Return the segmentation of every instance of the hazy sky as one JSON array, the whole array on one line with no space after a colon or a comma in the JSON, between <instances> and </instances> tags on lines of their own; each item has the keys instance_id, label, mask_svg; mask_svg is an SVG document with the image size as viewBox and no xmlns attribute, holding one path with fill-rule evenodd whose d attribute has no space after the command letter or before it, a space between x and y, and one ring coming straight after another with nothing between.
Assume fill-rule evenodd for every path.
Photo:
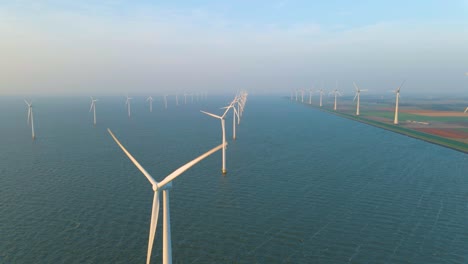
<instances>
[{"instance_id":1,"label":"hazy sky","mask_svg":"<svg viewBox=\"0 0 468 264\"><path fill-rule=\"evenodd\" d=\"M195 90L231 92L241 88L259 92L268 91L289 93L289 89L316 87L324 81L326 89L331 89L337 79L342 90L351 91L353 79L364 89L384 91L394 88L404 79L406 92L455 92L468 94L468 21L468 0L420 1L319 1L258 1L254 0L218 1L95 1L85 0L15 1L0 2L0 94L35 94L39 93L88 94L156 93Z\"/></svg>"}]
</instances>

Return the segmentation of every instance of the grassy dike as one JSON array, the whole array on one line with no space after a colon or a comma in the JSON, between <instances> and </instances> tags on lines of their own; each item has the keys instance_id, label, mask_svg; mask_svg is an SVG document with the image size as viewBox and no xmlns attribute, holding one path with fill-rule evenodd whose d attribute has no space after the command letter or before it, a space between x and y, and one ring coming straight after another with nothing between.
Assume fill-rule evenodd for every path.
<instances>
[{"instance_id":1,"label":"grassy dike","mask_svg":"<svg viewBox=\"0 0 468 264\"><path fill-rule=\"evenodd\" d=\"M468 144L430 134L425 133L418 131L413 130L392 124L388 124L380 122L374 120L370 120L362 117L339 112L328 109L306 104L304 104L305 106L325 112L346 118L354 120L359 122L377 127L391 131L397 133L428 142L449 148L455 150L468 154Z\"/></svg>"}]
</instances>

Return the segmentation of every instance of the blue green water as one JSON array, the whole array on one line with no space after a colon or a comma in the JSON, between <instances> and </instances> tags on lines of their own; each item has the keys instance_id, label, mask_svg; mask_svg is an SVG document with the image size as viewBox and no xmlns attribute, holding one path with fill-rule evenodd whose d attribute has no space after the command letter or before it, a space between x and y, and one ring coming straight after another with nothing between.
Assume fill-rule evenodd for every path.
<instances>
[{"instance_id":1,"label":"blue green water","mask_svg":"<svg viewBox=\"0 0 468 264\"><path fill-rule=\"evenodd\" d=\"M173 263L468 263L468 155L442 147L311 109L281 98L250 95L238 132L238 139L232 142L232 115L227 120L227 176L221 176L221 152L217 152L175 180L171 194L171 214ZM206 101L175 107L173 100L169 102L169 109L164 110L160 101L154 103L154 112L150 114L143 97L134 97L132 119L127 118L123 97L100 97L97 103L97 126L93 127L88 98L33 97L37 141L32 142L30 130L26 123L27 109L21 97L2 97L0 105L0 263L145 263L153 192L146 178L139 172L107 134L106 127L110 128L127 148L156 179L160 180L178 167L220 143L221 130L219 121L199 113L201 109L220 113L219 107L228 102L231 97L210 97ZM161 263L161 233L162 219L159 221L152 263Z\"/></svg>"}]
</instances>

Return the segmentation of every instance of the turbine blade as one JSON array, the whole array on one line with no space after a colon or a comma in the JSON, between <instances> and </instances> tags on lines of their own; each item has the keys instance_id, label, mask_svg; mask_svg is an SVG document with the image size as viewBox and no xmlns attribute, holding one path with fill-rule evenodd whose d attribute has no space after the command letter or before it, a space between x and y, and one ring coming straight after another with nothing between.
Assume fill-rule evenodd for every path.
<instances>
[{"instance_id":1,"label":"turbine blade","mask_svg":"<svg viewBox=\"0 0 468 264\"><path fill-rule=\"evenodd\" d=\"M356 93L354 98L353 101L354 102L357 97L358 93Z\"/></svg>"},{"instance_id":2,"label":"turbine blade","mask_svg":"<svg viewBox=\"0 0 468 264\"><path fill-rule=\"evenodd\" d=\"M145 176L150 182L153 186L157 186L157 183L153 178L139 163L127 150L120 142L108 127L108 131L114 140L128 157L133 163Z\"/></svg>"},{"instance_id":3,"label":"turbine blade","mask_svg":"<svg viewBox=\"0 0 468 264\"><path fill-rule=\"evenodd\" d=\"M399 92L401 88L404 84L406 80L405 79L399 87L398 86L397 92Z\"/></svg>"},{"instance_id":4,"label":"turbine blade","mask_svg":"<svg viewBox=\"0 0 468 264\"><path fill-rule=\"evenodd\" d=\"M94 101L92 101L89 112L91 112L92 109L94 105Z\"/></svg>"},{"instance_id":5,"label":"turbine blade","mask_svg":"<svg viewBox=\"0 0 468 264\"><path fill-rule=\"evenodd\" d=\"M355 82L353 82L353 83L354 86L357 92L359 89Z\"/></svg>"},{"instance_id":6,"label":"turbine blade","mask_svg":"<svg viewBox=\"0 0 468 264\"><path fill-rule=\"evenodd\" d=\"M212 114L204 111L200 110L201 112L213 117L220 119L222 119L222 117L217 115Z\"/></svg>"},{"instance_id":7,"label":"turbine blade","mask_svg":"<svg viewBox=\"0 0 468 264\"><path fill-rule=\"evenodd\" d=\"M157 225L158 221L159 209L159 193L157 189L154 193L151 218L149 236L148 248L147 253L147 264L150 264L152 249L156 232Z\"/></svg>"},{"instance_id":8,"label":"turbine blade","mask_svg":"<svg viewBox=\"0 0 468 264\"><path fill-rule=\"evenodd\" d=\"M224 118L228 112L229 110L232 106L232 104L229 106L228 106L224 113L223 112L222 118Z\"/></svg>"},{"instance_id":9,"label":"turbine blade","mask_svg":"<svg viewBox=\"0 0 468 264\"><path fill-rule=\"evenodd\" d=\"M205 158L214 153L222 148L224 144L221 144L198 157L179 168L170 174L163 180L159 183L157 184L158 188L162 188L162 187L170 182L187 170Z\"/></svg>"}]
</instances>

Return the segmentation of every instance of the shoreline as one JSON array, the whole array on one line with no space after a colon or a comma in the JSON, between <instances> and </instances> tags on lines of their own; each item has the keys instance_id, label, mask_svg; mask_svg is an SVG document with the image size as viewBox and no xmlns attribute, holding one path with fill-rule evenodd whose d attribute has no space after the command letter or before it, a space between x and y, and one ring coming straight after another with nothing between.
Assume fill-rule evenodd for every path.
<instances>
[{"instance_id":1,"label":"shoreline","mask_svg":"<svg viewBox=\"0 0 468 264\"><path fill-rule=\"evenodd\" d=\"M339 112L337 112L324 108L319 107L314 105L304 104L305 106L338 116L359 122L365 124L383 129L389 131L413 138L444 147L467 154L468 154L468 144L464 144L463 142L460 142L430 134L419 131L414 131L410 129L399 126L391 127L392 125L351 115ZM442 141L451 141L446 143ZM417 135L421 133L423 135ZM440 139L441 141L437 140Z\"/></svg>"}]
</instances>

